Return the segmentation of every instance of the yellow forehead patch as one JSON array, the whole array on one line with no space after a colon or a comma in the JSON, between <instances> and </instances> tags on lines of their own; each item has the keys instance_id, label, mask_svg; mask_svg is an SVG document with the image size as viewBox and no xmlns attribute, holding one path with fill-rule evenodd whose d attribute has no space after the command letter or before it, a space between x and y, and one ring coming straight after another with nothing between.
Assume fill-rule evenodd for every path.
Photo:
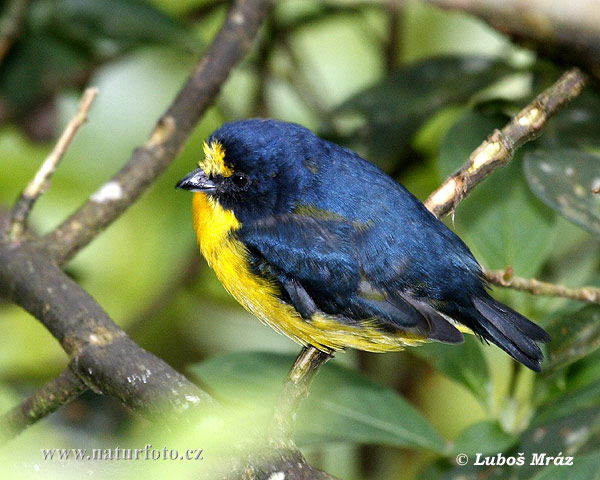
<instances>
[{"instance_id":1,"label":"yellow forehead patch","mask_svg":"<svg viewBox=\"0 0 600 480\"><path fill-rule=\"evenodd\" d=\"M203 161L199 162L198 166L203 170L206 175L221 175L225 177L229 177L233 174L233 170L229 167L225 165L225 149L220 142L214 140L209 143L205 141L203 144L203 150L205 157Z\"/></svg>"}]
</instances>

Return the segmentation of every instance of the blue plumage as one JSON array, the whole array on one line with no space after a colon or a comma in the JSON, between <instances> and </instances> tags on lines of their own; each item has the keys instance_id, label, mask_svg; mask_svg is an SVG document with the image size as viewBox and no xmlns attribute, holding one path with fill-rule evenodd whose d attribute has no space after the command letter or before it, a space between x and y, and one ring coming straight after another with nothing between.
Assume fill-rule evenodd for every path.
<instances>
[{"instance_id":1,"label":"blue plumage","mask_svg":"<svg viewBox=\"0 0 600 480\"><path fill-rule=\"evenodd\" d=\"M479 265L465 244L401 185L353 152L318 138L302 126L271 120L252 119L229 123L214 132L209 140L221 143L225 152L225 162L234 173L232 177L210 178L220 205L234 212L242 227L233 234L248 248L252 272L279 284L281 301L291 304L307 322L316 311L332 315L347 325L358 324L368 318L376 318L379 330L452 343L462 342L462 334L453 326L453 321L464 325L484 339L493 342L517 360L536 371L543 356L536 342L549 340L547 334L538 326L488 295ZM179 186L192 189L182 182Z\"/></svg>"}]
</instances>

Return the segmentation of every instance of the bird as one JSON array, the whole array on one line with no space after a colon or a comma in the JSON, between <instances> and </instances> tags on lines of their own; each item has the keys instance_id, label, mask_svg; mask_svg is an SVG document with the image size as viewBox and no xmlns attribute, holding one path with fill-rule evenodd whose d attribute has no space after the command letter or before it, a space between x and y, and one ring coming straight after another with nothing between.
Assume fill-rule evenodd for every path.
<instances>
[{"instance_id":1,"label":"bird","mask_svg":"<svg viewBox=\"0 0 600 480\"><path fill-rule=\"evenodd\" d=\"M463 333L472 333L485 343L493 343L523 365L539 373L543 354L538 343L550 341L544 329L490 296L482 268L464 242L398 182L353 151L320 138L301 125L271 119L251 118L224 123L203 142L203 160L177 183L176 188L194 192L192 200L193 225L201 253L227 291L258 319L304 346L312 346L326 353L352 348L372 352L395 351L433 341L457 345L464 340Z\"/></svg>"}]
</instances>

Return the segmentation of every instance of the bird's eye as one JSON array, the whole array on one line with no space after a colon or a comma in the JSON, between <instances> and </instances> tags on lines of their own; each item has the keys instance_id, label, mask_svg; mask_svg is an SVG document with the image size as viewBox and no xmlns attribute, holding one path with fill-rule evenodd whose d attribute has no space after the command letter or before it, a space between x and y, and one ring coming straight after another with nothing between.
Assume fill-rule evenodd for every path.
<instances>
[{"instance_id":1,"label":"bird's eye","mask_svg":"<svg viewBox=\"0 0 600 480\"><path fill-rule=\"evenodd\" d=\"M231 179L234 185L238 187L244 187L248 182L248 178L244 175L238 174L234 174Z\"/></svg>"}]
</instances>

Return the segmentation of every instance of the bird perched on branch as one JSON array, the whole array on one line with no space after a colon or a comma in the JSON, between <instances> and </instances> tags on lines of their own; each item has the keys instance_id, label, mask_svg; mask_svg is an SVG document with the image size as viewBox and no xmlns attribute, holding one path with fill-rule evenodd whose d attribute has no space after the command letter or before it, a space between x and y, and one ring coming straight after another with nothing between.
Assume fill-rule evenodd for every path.
<instances>
[{"instance_id":1,"label":"bird perched on branch","mask_svg":"<svg viewBox=\"0 0 600 480\"><path fill-rule=\"evenodd\" d=\"M204 145L205 158L175 186L194 192L192 207L194 226L201 252L226 289L260 320L300 343L328 352L350 347L375 352L399 350L426 341L462 343L462 332L471 332L492 343L529 368L539 371L543 356L536 342L548 342L547 332L523 316L488 295L481 268L466 245L405 188L352 151L323 140L299 125L266 119L250 119L225 124L210 136Z\"/></svg>"}]
</instances>

